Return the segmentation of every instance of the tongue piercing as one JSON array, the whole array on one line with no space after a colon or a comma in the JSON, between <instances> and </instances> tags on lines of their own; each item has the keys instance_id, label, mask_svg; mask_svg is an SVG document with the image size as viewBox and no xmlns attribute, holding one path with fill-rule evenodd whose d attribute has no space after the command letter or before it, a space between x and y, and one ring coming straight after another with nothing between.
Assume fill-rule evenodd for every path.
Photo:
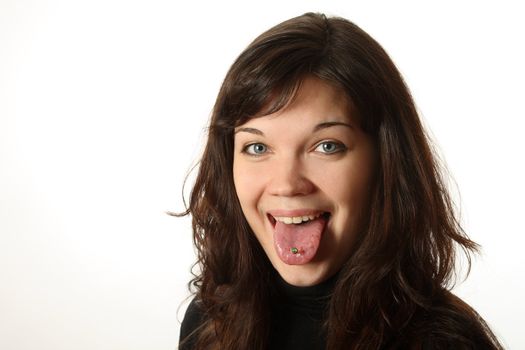
<instances>
[{"instance_id":1,"label":"tongue piercing","mask_svg":"<svg viewBox=\"0 0 525 350\"><path fill-rule=\"evenodd\" d=\"M292 254L297 254L299 252L298 248L294 247L293 246L290 250Z\"/></svg>"}]
</instances>

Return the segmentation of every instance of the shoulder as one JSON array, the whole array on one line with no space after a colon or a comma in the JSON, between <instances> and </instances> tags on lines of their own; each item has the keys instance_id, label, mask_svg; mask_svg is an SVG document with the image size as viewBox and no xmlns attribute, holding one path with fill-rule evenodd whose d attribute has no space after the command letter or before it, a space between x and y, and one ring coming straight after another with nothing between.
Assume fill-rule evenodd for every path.
<instances>
[{"instance_id":1,"label":"shoulder","mask_svg":"<svg viewBox=\"0 0 525 350\"><path fill-rule=\"evenodd\" d=\"M435 299L432 307L423 313L419 323L418 332L418 338L422 340L422 349L427 350L458 349L502 349L502 347L488 325L478 313L469 305L458 297L448 291L444 291L440 296Z\"/></svg>"},{"instance_id":2,"label":"shoulder","mask_svg":"<svg viewBox=\"0 0 525 350\"><path fill-rule=\"evenodd\" d=\"M194 297L194 298L190 303L185 313L180 329L179 346L179 350L189 350L193 348L196 340L196 335L197 331L204 322L204 313L201 304L198 299Z\"/></svg>"}]
</instances>

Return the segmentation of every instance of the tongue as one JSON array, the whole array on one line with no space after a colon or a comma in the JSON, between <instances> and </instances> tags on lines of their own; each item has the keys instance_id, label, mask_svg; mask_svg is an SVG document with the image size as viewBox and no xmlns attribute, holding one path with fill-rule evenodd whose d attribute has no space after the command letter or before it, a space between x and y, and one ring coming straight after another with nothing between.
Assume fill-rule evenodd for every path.
<instances>
[{"instance_id":1,"label":"tongue","mask_svg":"<svg viewBox=\"0 0 525 350\"><path fill-rule=\"evenodd\" d=\"M299 265L308 263L315 255L318 249L322 233L326 224L325 220L322 216L316 219L299 225L293 224L287 224L277 221L274 230L274 245L278 255L285 264L292 265Z\"/></svg>"}]
</instances>

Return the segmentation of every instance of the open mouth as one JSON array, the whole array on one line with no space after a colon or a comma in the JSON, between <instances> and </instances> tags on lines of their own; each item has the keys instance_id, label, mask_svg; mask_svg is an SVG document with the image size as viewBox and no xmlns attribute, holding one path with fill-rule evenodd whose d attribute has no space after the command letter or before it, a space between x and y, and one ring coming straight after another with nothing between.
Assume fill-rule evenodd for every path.
<instances>
[{"instance_id":1,"label":"open mouth","mask_svg":"<svg viewBox=\"0 0 525 350\"><path fill-rule=\"evenodd\" d=\"M315 220L321 217L326 221L328 221L331 215L329 212L319 212L315 214L302 215L298 216L283 216L277 215L267 214L268 219L273 227L275 228L276 222L280 222L287 225L303 225L310 222Z\"/></svg>"},{"instance_id":2,"label":"open mouth","mask_svg":"<svg viewBox=\"0 0 525 350\"><path fill-rule=\"evenodd\" d=\"M274 247L278 256L285 264L292 265L301 265L309 263L317 253L322 237L331 215L329 212L281 212L277 211L267 215L273 229L273 239ZM291 215L286 216L282 214Z\"/></svg>"}]
</instances>

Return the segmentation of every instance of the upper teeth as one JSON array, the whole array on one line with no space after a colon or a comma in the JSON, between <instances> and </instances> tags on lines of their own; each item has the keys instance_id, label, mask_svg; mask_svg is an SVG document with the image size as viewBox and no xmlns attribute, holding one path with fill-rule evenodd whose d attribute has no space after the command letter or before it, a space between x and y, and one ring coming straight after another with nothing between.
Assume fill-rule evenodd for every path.
<instances>
[{"instance_id":1,"label":"upper teeth","mask_svg":"<svg viewBox=\"0 0 525 350\"><path fill-rule=\"evenodd\" d=\"M287 217L283 217L285 216L279 217L274 217L276 221L283 222L281 223L288 224L297 224L318 218L321 214L319 213L320 214L312 215L301 216Z\"/></svg>"}]
</instances>

